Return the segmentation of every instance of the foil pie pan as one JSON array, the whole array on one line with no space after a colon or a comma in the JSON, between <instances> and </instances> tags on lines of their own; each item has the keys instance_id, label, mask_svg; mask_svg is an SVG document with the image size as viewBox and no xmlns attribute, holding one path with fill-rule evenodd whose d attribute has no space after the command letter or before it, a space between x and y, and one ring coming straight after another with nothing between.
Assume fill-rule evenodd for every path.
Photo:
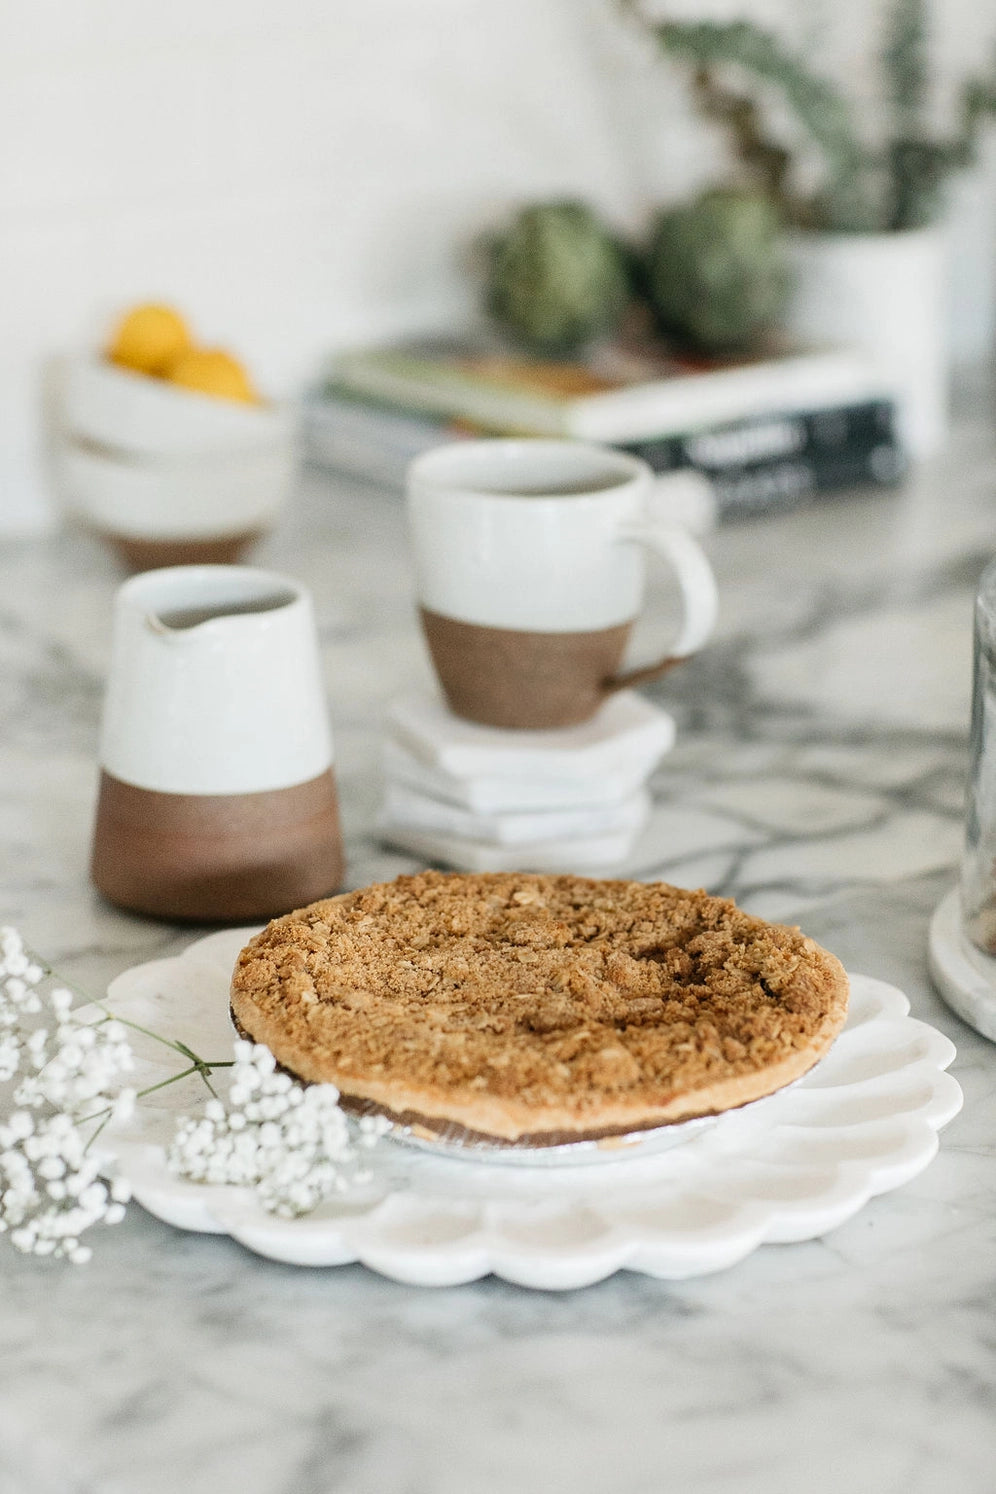
<instances>
[{"instance_id":1,"label":"foil pie pan","mask_svg":"<svg viewBox=\"0 0 996 1494\"><path fill-rule=\"evenodd\" d=\"M470 1130L455 1123L429 1124L425 1118L406 1113L398 1115L387 1112L380 1106L343 1094L339 1101L347 1113L354 1116L373 1115L384 1117L390 1125L385 1134L388 1139L438 1157L506 1166L535 1168L606 1163L659 1154L692 1139L721 1119L718 1114L625 1133L578 1139L553 1137L541 1143L530 1137L517 1141L507 1141Z\"/></svg>"}]
</instances>

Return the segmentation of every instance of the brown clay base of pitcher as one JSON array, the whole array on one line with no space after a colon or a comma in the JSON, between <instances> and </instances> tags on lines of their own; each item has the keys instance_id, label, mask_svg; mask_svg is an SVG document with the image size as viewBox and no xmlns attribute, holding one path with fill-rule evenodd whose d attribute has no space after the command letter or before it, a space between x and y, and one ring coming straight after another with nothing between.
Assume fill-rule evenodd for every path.
<instances>
[{"instance_id":1,"label":"brown clay base of pitcher","mask_svg":"<svg viewBox=\"0 0 996 1494\"><path fill-rule=\"evenodd\" d=\"M243 922L269 919L338 891L344 870L335 780L331 769L313 780L284 789L248 794L194 796L141 789L102 772L98 801L91 872L94 883L107 899L125 909L168 919L201 922Z\"/></svg>"},{"instance_id":2,"label":"brown clay base of pitcher","mask_svg":"<svg viewBox=\"0 0 996 1494\"><path fill-rule=\"evenodd\" d=\"M502 728L553 729L579 724L593 717L607 696L606 684L619 668L632 626L630 622L600 630L573 632L535 632L487 627L452 619L422 608L421 620L432 659L450 707L457 715L478 723Z\"/></svg>"},{"instance_id":3,"label":"brown clay base of pitcher","mask_svg":"<svg viewBox=\"0 0 996 1494\"><path fill-rule=\"evenodd\" d=\"M238 564L262 536L263 530L254 529L234 534L198 539L148 539L133 537L107 531L100 531L101 537L114 551L125 568L132 573L173 566L203 564Z\"/></svg>"}]
</instances>

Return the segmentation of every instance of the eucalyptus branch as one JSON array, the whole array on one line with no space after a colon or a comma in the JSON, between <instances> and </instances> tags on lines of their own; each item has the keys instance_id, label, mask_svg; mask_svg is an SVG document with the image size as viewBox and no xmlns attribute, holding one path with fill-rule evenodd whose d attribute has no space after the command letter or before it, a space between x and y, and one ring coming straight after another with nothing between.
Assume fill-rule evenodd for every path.
<instances>
[{"instance_id":1,"label":"eucalyptus branch","mask_svg":"<svg viewBox=\"0 0 996 1494\"><path fill-rule=\"evenodd\" d=\"M664 21L650 24L665 51L705 69L732 63L781 90L796 115L826 157L832 178L862 170L868 156L855 128L846 98L832 83L814 73L788 51L775 35L747 21L725 23Z\"/></svg>"},{"instance_id":2,"label":"eucalyptus branch","mask_svg":"<svg viewBox=\"0 0 996 1494\"><path fill-rule=\"evenodd\" d=\"M788 173L791 161L790 152L766 135L759 106L749 96L720 85L712 69L701 65L696 70L694 80L695 95L702 113L725 128L731 137L738 158L755 179L758 186L790 217Z\"/></svg>"},{"instance_id":3,"label":"eucalyptus branch","mask_svg":"<svg viewBox=\"0 0 996 1494\"><path fill-rule=\"evenodd\" d=\"M962 153L962 164L970 164L977 142L979 130L986 119L996 117L996 56L988 77L974 77L967 80L962 89L961 98L961 124L958 139Z\"/></svg>"},{"instance_id":4,"label":"eucalyptus branch","mask_svg":"<svg viewBox=\"0 0 996 1494\"><path fill-rule=\"evenodd\" d=\"M888 20L885 43L882 54L882 67L892 118L893 136L899 139L922 136L924 129L924 112L928 83L926 12L924 0L895 0Z\"/></svg>"},{"instance_id":5,"label":"eucalyptus branch","mask_svg":"<svg viewBox=\"0 0 996 1494\"><path fill-rule=\"evenodd\" d=\"M916 228L937 219L943 186L951 175L975 161L980 129L987 118L996 116L996 64L986 75L970 77L961 88L958 131L948 139L931 136L925 115L929 86L929 55L926 0L893 0L880 59L890 116L888 139L874 150L862 141L843 91L791 52L776 35L748 21L708 22L642 19L666 53L692 65L697 101L704 114L725 126L738 159L750 169L791 220L809 226L849 230ZM791 154L772 140L763 125L760 104L748 94L730 92L717 81L717 69L735 67L758 83L778 89L799 122L819 150L827 167L825 185L808 204L793 197L789 186ZM640 17L640 0L621 0L622 7Z\"/></svg>"}]
</instances>

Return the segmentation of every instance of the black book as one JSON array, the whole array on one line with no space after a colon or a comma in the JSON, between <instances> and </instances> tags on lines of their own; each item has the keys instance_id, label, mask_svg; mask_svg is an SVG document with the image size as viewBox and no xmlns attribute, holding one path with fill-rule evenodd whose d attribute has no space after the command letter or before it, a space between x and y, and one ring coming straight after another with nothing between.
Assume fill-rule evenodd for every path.
<instances>
[{"instance_id":1,"label":"black book","mask_svg":"<svg viewBox=\"0 0 996 1494\"><path fill-rule=\"evenodd\" d=\"M659 473L691 468L711 479L722 518L793 506L811 497L868 484L893 485L905 471L905 458L896 433L894 405L886 400L874 400L838 408L743 420L713 430L628 444L623 448L644 459Z\"/></svg>"},{"instance_id":2,"label":"black book","mask_svg":"<svg viewBox=\"0 0 996 1494\"><path fill-rule=\"evenodd\" d=\"M873 399L841 406L752 417L693 432L628 443L620 447L644 458L659 473L692 469L707 475L715 489L720 515L730 517L790 506L814 496L870 483L894 484L905 470L902 450L896 436L894 407L888 400ZM331 390L310 399L306 406L305 432L307 456L326 467L391 486L402 487L408 463L421 452L446 441L479 434L498 434L464 422L455 424L436 416L404 410Z\"/></svg>"}]
</instances>

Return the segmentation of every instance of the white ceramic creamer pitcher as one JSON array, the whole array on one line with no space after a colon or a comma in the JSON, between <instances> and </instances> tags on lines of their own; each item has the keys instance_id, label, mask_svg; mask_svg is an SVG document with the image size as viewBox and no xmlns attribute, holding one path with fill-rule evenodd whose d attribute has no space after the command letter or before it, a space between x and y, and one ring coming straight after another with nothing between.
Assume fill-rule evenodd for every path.
<instances>
[{"instance_id":1,"label":"white ceramic creamer pitcher","mask_svg":"<svg viewBox=\"0 0 996 1494\"><path fill-rule=\"evenodd\" d=\"M195 566L150 571L125 583L118 592L100 746L101 777L92 868L95 884L110 900L124 907L171 918L223 921L272 917L337 890L343 869L329 720L311 599L302 585L282 575L232 566Z\"/></svg>"}]
</instances>

